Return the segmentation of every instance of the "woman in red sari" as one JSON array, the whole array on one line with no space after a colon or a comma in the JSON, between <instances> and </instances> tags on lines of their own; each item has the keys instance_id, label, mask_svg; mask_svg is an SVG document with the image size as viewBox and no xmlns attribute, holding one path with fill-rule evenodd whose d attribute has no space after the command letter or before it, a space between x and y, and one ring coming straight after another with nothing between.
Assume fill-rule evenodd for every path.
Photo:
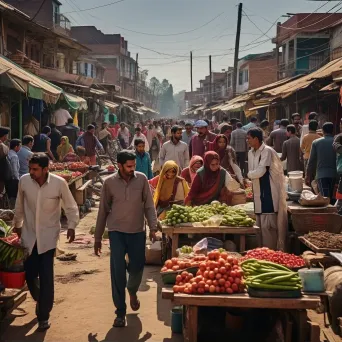
<instances>
[{"instance_id":1,"label":"woman in red sari","mask_svg":"<svg viewBox=\"0 0 342 342\"><path fill-rule=\"evenodd\" d=\"M211 150L216 152L220 158L220 165L229 172L229 173L235 180L239 182L242 188L244 188L244 181L241 170L236 162L236 157L235 150L229 145L227 137L222 134L218 134L213 142L207 142L207 150Z\"/></svg>"},{"instance_id":2,"label":"woman in red sari","mask_svg":"<svg viewBox=\"0 0 342 342\"><path fill-rule=\"evenodd\" d=\"M220 157L215 151L207 151L204 156L204 166L198 170L193 182L189 193L185 200L185 205L201 205L208 204L215 200L220 200L224 202L229 202L229 193L240 188L240 184L234 180L226 170L220 166Z\"/></svg>"}]
</instances>

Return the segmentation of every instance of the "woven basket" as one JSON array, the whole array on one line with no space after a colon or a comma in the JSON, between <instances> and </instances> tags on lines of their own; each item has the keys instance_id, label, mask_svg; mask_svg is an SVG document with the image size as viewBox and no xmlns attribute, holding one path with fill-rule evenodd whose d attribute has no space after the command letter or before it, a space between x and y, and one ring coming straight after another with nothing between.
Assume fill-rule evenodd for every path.
<instances>
[{"instance_id":1,"label":"woven basket","mask_svg":"<svg viewBox=\"0 0 342 342\"><path fill-rule=\"evenodd\" d=\"M246 195L245 191L243 190L239 191L233 192L233 194L231 204L232 206L240 204L245 204L247 202Z\"/></svg>"},{"instance_id":2,"label":"woven basket","mask_svg":"<svg viewBox=\"0 0 342 342\"><path fill-rule=\"evenodd\" d=\"M308 214L300 213L292 213L292 224L293 228L297 233L301 234L305 234L314 231L326 231L332 233L341 233L342 219L340 215L333 213L312 213Z\"/></svg>"}]
</instances>

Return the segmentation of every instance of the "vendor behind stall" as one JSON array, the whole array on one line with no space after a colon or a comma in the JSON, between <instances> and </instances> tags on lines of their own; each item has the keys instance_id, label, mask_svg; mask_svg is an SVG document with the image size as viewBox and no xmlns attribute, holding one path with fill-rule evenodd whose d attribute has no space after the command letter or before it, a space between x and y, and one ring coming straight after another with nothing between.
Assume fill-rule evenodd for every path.
<instances>
[{"instance_id":1,"label":"vendor behind stall","mask_svg":"<svg viewBox=\"0 0 342 342\"><path fill-rule=\"evenodd\" d=\"M198 170L193 182L189 193L185 200L186 205L201 205L208 204L215 200L220 200L221 202L225 202L229 204L232 196L231 192L239 189L240 185L230 175L225 169L220 166L220 157L215 151L207 151L204 156L204 166Z\"/></svg>"},{"instance_id":2,"label":"vendor behind stall","mask_svg":"<svg viewBox=\"0 0 342 342\"><path fill-rule=\"evenodd\" d=\"M220 159L220 164L222 168L226 169L229 173L235 180L239 182L241 187L244 188L244 183L242 173L239 167L236 162L236 154L234 149L230 146L228 142L228 138L223 134L218 134L213 142L207 142L207 150L214 151L219 155Z\"/></svg>"},{"instance_id":3,"label":"vendor behind stall","mask_svg":"<svg viewBox=\"0 0 342 342\"><path fill-rule=\"evenodd\" d=\"M57 150L58 160L62 162L67 154L71 153L75 153L74 152L73 148L69 142L69 138L66 136L62 136L60 140L60 144L57 148Z\"/></svg>"},{"instance_id":4,"label":"vendor behind stall","mask_svg":"<svg viewBox=\"0 0 342 342\"><path fill-rule=\"evenodd\" d=\"M261 240L262 246L273 249L284 250L285 246L286 233L287 229L287 211L285 185L282 163L274 149L268 146L263 143L263 131L259 128L252 128L247 133L247 140L251 149L248 154L248 164L249 168L248 177L252 180L254 201L254 208L257 219L257 224L260 228L261 232Z\"/></svg>"},{"instance_id":5,"label":"vendor behind stall","mask_svg":"<svg viewBox=\"0 0 342 342\"><path fill-rule=\"evenodd\" d=\"M156 207L158 216L162 219L167 210L171 207L174 202L183 202L186 196L188 195L189 189L187 182L182 178L178 176L179 172L179 168L177 164L173 161L168 161L164 163L164 164L160 174L149 181L150 185L155 189L153 198L155 206Z\"/></svg>"}]
</instances>

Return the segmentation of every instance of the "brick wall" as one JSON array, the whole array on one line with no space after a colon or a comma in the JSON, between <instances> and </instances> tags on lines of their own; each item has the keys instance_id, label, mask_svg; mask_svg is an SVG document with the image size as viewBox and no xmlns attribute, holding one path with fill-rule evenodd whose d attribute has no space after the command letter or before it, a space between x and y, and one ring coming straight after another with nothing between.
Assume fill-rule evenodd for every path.
<instances>
[{"instance_id":1,"label":"brick wall","mask_svg":"<svg viewBox=\"0 0 342 342\"><path fill-rule=\"evenodd\" d=\"M277 81L277 64L276 59L266 59L268 60L263 60L257 61L259 60L251 61L249 63L249 90L263 86Z\"/></svg>"},{"instance_id":2,"label":"brick wall","mask_svg":"<svg viewBox=\"0 0 342 342\"><path fill-rule=\"evenodd\" d=\"M5 2L15 7L28 15L32 18L37 12L42 3L42 0L6 0ZM53 1L49 0L44 2L43 6L34 21L44 26L51 28L53 27L53 15L52 2Z\"/></svg>"},{"instance_id":3,"label":"brick wall","mask_svg":"<svg viewBox=\"0 0 342 342\"><path fill-rule=\"evenodd\" d=\"M119 74L117 68L113 66L111 67L107 65L106 64L106 68L104 72L104 82L107 83L115 84L119 85Z\"/></svg>"}]
</instances>

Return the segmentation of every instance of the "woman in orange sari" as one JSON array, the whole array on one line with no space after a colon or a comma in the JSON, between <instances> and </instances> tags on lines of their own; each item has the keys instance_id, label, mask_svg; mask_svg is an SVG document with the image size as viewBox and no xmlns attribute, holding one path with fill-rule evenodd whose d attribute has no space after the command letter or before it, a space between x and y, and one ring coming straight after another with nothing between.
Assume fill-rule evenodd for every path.
<instances>
[{"instance_id":1,"label":"woman in orange sari","mask_svg":"<svg viewBox=\"0 0 342 342\"><path fill-rule=\"evenodd\" d=\"M208 204L215 200L218 200L229 203L230 198L229 193L240 188L240 184L234 180L226 170L220 166L220 157L215 151L207 151L204 156L204 166L198 170L193 182L189 193L185 200L185 205L201 205Z\"/></svg>"}]
</instances>

